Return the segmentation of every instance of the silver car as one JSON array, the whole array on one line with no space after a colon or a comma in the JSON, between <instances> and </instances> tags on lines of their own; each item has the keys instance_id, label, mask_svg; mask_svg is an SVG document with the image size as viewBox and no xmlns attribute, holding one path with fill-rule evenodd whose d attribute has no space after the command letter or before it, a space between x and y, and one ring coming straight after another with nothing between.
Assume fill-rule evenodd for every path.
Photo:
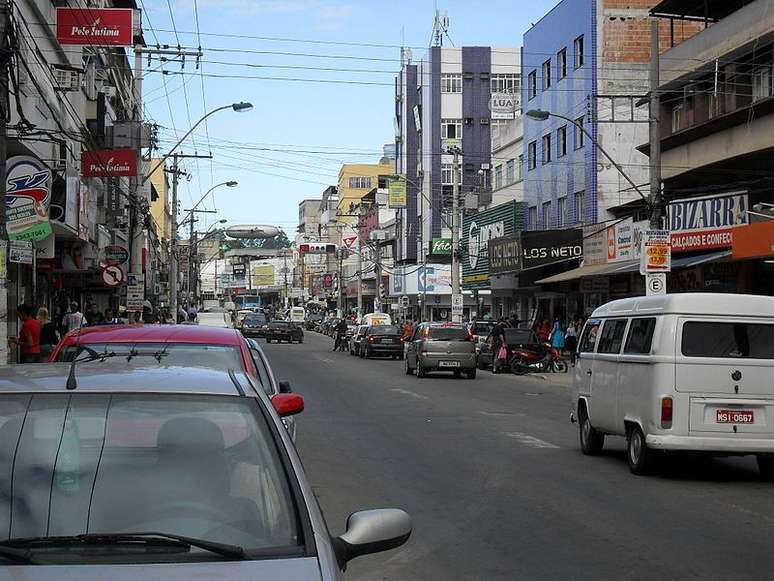
<instances>
[{"instance_id":1,"label":"silver car","mask_svg":"<svg viewBox=\"0 0 774 581\"><path fill-rule=\"evenodd\" d=\"M431 371L452 371L455 377L459 377L464 373L468 379L476 379L476 359L475 342L468 328L462 325L423 323L416 327L410 340L405 342L405 372L410 375L416 373L417 377L424 377Z\"/></svg>"},{"instance_id":2,"label":"silver car","mask_svg":"<svg viewBox=\"0 0 774 581\"><path fill-rule=\"evenodd\" d=\"M134 581L138 579L341 580L346 563L357 556L395 548L406 542L411 532L411 519L402 510L382 509L355 513L347 520L347 532L332 539L281 418L303 410L303 399L297 394L278 393L270 399L258 384L241 372L156 365L138 366L103 360L78 364L43 364L0 368L0 577L20 580L103 579Z\"/></svg>"}]
</instances>

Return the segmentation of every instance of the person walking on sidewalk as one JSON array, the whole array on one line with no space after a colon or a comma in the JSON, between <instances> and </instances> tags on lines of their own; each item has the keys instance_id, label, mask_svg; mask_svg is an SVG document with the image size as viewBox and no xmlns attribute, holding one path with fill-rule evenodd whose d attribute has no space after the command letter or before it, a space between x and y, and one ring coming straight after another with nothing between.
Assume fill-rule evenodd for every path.
<instances>
[{"instance_id":1,"label":"person walking on sidewalk","mask_svg":"<svg viewBox=\"0 0 774 581\"><path fill-rule=\"evenodd\" d=\"M574 320L570 320L565 335L565 347L570 355L571 364L574 368L576 356L578 332L578 322Z\"/></svg>"},{"instance_id":2,"label":"person walking on sidewalk","mask_svg":"<svg viewBox=\"0 0 774 581\"><path fill-rule=\"evenodd\" d=\"M33 315L33 311L32 307L23 304L18 306L17 310L18 316L22 323L19 337L9 337L9 343L14 343L19 345L21 356L21 363L36 363L40 362L40 345L41 327L40 323Z\"/></svg>"},{"instance_id":3,"label":"person walking on sidewalk","mask_svg":"<svg viewBox=\"0 0 774 581\"><path fill-rule=\"evenodd\" d=\"M75 301L70 302L70 312L65 317L66 333L77 329L80 329L88 324L86 317L79 310L79 304Z\"/></svg>"},{"instance_id":4,"label":"person walking on sidewalk","mask_svg":"<svg viewBox=\"0 0 774 581\"><path fill-rule=\"evenodd\" d=\"M41 326L40 339L40 351L41 361L47 361L59 341L59 334L57 333L56 326L50 319L49 310L45 307L39 307L37 314L37 319Z\"/></svg>"}]
</instances>

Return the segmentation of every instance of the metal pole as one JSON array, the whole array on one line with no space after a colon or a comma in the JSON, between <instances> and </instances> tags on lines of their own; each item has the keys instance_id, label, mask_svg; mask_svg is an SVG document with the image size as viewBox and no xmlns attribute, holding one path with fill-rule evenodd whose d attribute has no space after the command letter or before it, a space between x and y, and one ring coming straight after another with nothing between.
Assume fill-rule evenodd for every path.
<instances>
[{"instance_id":1,"label":"metal pole","mask_svg":"<svg viewBox=\"0 0 774 581\"><path fill-rule=\"evenodd\" d=\"M357 271L358 278L357 297L357 312L358 320L360 320L363 314L363 294L362 289L363 279L362 274L363 262L362 260L363 244L361 222L362 217L358 217L358 221L357 225L358 231L357 238L358 236L358 248ZM360 212L362 214L362 208Z\"/></svg>"},{"instance_id":2,"label":"metal pole","mask_svg":"<svg viewBox=\"0 0 774 581\"><path fill-rule=\"evenodd\" d=\"M173 176L172 191L172 201L171 216L172 228L170 244L170 306L174 320L177 321L178 305L178 272L177 249L177 242L178 224L177 220L178 204L177 194L178 184L178 154L174 154L172 172Z\"/></svg>"},{"instance_id":3,"label":"metal pole","mask_svg":"<svg viewBox=\"0 0 774 581\"><path fill-rule=\"evenodd\" d=\"M655 229L660 229L662 225L663 202L661 192L661 160L660 127L659 63L659 21L654 17L651 21L651 49L650 72L650 109L649 113L650 147L650 226Z\"/></svg>"},{"instance_id":4,"label":"metal pole","mask_svg":"<svg viewBox=\"0 0 774 581\"><path fill-rule=\"evenodd\" d=\"M192 288L193 265L194 225L194 219L193 214L189 219L190 226L188 244L188 259L186 285L186 297L190 307L193 303L191 294Z\"/></svg>"},{"instance_id":5,"label":"metal pole","mask_svg":"<svg viewBox=\"0 0 774 581\"><path fill-rule=\"evenodd\" d=\"M454 156L453 161L453 188L452 211L452 262L451 266L452 290L452 304L457 296L461 294L460 287L459 252L460 232L459 205L459 195L460 191L459 176L459 148L454 148L453 152ZM462 316L453 313L451 321L455 323L462 323ZM452 312L454 313L453 305Z\"/></svg>"},{"instance_id":6,"label":"metal pole","mask_svg":"<svg viewBox=\"0 0 774 581\"><path fill-rule=\"evenodd\" d=\"M381 246L377 238L375 246L375 274L376 278L375 285L376 286L375 295L374 312L380 313L384 312L382 302L382 296L381 292L382 286L382 277L381 254Z\"/></svg>"},{"instance_id":7,"label":"metal pole","mask_svg":"<svg viewBox=\"0 0 774 581\"><path fill-rule=\"evenodd\" d=\"M142 250L144 246L143 231L144 221L139 209L142 188L147 178L142 179L138 176L134 177L135 182L134 195L130 196L130 238L129 242L130 260L130 272L139 275L142 271ZM141 52L135 50L134 77L134 98L136 106L135 114L138 123L142 123L142 68L143 62ZM142 159L138 148L138 158ZM143 166L138 164L139 169ZM135 45L136 49L140 47Z\"/></svg>"},{"instance_id":8,"label":"metal pole","mask_svg":"<svg viewBox=\"0 0 774 581\"><path fill-rule=\"evenodd\" d=\"M8 46L8 36L7 32L9 13L9 3L4 1L0 3L0 60L0 106L2 110L0 114L0 200L4 201L0 205L0 364L2 365L10 363L10 350L7 342L9 322L8 287L11 283L8 270L7 256L8 248L8 239L6 227L6 206L4 202L6 191L7 135L6 115L9 111L8 71L11 59L11 55L7 52Z\"/></svg>"},{"instance_id":9,"label":"metal pole","mask_svg":"<svg viewBox=\"0 0 774 581\"><path fill-rule=\"evenodd\" d=\"M337 317L344 317L344 311L343 288L344 283L343 276L343 263L344 255L346 251L345 247L341 246L337 249L338 257L338 284Z\"/></svg>"}]
</instances>

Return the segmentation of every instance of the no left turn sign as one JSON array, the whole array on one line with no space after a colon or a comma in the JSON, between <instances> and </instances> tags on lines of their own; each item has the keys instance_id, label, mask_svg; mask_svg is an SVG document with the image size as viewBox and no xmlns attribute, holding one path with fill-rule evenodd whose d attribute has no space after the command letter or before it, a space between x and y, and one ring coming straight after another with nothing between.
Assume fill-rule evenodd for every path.
<instances>
[{"instance_id":1,"label":"no left turn sign","mask_svg":"<svg viewBox=\"0 0 774 581\"><path fill-rule=\"evenodd\" d=\"M109 287L117 287L123 285L125 281L125 271L118 265L108 265L102 268L101 279L104 284Z\"/></svg>"}]
</instances>

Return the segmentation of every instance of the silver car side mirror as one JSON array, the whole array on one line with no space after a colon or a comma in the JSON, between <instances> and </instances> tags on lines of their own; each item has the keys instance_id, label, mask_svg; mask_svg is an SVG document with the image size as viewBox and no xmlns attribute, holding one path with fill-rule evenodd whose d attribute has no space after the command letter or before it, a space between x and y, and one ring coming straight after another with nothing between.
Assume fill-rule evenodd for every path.
<instances>
[{"instance_id":1,"label":"silver car side mirror","mask_svg":"<svg viewBox=\"0 0 774 581\"><path fill-rule=\"evenodd\" d=\"M411 535L412 529L411 517L404 511L399 509L372 509L353 513L347 518L346 532L333 541L341 565L359 556L386 551L403 545Z\"/></svg>"}]
</instances>

